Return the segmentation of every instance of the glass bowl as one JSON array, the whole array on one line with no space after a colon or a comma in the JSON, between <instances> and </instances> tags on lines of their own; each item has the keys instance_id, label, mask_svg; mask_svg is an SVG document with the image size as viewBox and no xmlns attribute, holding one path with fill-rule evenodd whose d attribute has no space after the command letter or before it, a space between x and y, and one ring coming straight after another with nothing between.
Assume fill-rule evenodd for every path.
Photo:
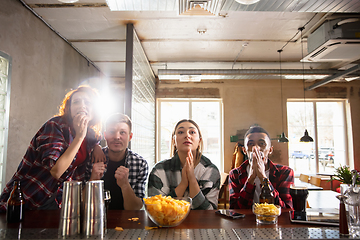
<instances>
[{"instance_id":1,"label":"glass bowl","mask_svg":"<svg viewBox=\"0 0 360 240\"><path fill-rule=\"evenodd\" d=\"M168 197L157 195L158 196L151 197L144 199L144 204L146 212L150 219L157 225L161 227L173 227L177 226L183 222L190 212L192 200L190 197L179 197L173 198L168 196Z\"/></svg>"},{"instance_id":2,"label":"glass bowl","mask_svg":"<svg viewBox=\"0 0 360 240\"><path fill-rule=\"evenodd\" d=\"M278 221L278 216L282 215L281 214L281 208L279 205L269 204L255 204L257 203L253 204L252 209L253 212L256 216L256 222L260 224L276 224Z\"/></svg>"}]
</instances>

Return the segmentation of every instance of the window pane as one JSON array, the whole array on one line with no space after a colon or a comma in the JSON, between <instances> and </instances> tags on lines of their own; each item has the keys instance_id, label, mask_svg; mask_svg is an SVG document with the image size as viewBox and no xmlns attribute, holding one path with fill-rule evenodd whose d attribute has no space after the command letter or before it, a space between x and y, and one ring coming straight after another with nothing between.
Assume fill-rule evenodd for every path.
<instances>
[{"instance_id":1,"label":"window pane","mask_svg":"<svg viewBox=\"0 0 360 240\"><path fill-rule=\"evenodd\" d=\"M9 103L7 102L10 100L9 95L9 84L10 82L9 75L11 71L9 58L5 55L3 58L3 53L0 52L0 189L4 188L3 187L3 181L5 180L6 162L7 140L8 127L9 109L7 109Z\"/></svg>"},{"instance_id":2,"label":"window pane","mask_svg":"<svg viewBox=\"0 0 360 240\"><path fill-rule=\"evenodd\" d=\"M335 166L345 165L346 161L345 156L345 151L344 116L343 102L318 102L316 106L317 108L317 115L318 137L318 144L319 148L318 151L319 163L319 172L332 173Z\"/></svg>"},{"instance_id":3,"label":"window pane","mask_svg":"<svg viewBox=\"0 0 360 240\"><path fill-rule=\"evenodd\" d=\"M132 97L131 117L132 123L132 130L135 137L131 140L131 149L142 156L146 160L151 168L155 163L155 85L155 79L147 58L143 51L140 41L134 31L133 38L133 58Z\"/></svg>"},{"instance_id":4,"label":"window pane","mask_svg":"<svg viewBox=\"0 0 360 240\"><path fill-rule=\"evenodd\" d=\"M160 117L161 127L160 131L161 135L161 143L160 160L170 159L171 139L172 131L174 130L175 124L179 121L183 119L189 119L189 102L161 102L161 110Z\"/></svg>"},{"instance_id":5,"label":"window pane","mask_svg":"<svg viewBox=\"0 0 360 240\"><path fill-rule=\"evenodd\" d=\"M309 173L313 174L316 173L316 161L314 157L314 152L315 146L314 142L300 142L300 138L304 135L305 129L306 128L310 136L314 139L314 132L313 103L309 102L288 102L287 105L288 121L289 155L289 166L294 170L296 174L305 173Z\"/></svg>"},{"instance_id":6,"label":"window pane","mask_svg":"<svg viewBox=\"0 0 360 240\"><path fill-rule=\"evenodd\" d=\"M159 133L159 144L158 161L164 160L170 158L171 140L171 135L176 123L180 120L185 119L193 119L199 126L202 135L204 148L203 151L204 156L208 158L218 167L221 172L222 168L222 164L223 160L222 153L222 109L221 101L207 100L183 99L179 100L167 101L165 99L159 101L160 116L158 129Z\"/></svg>"},{"instance_id":7,"label":"window pane","mask_svg":"<svg viewBox=\"0 0 360 240\"><path fill-rule=\"evenodd\" d=\"M323 102L308 102L305 106L303 102L287 102L289 141L289 164L294 170L297 175L301 173L308 173L312 174L319 173L334 173L334 168L347 163L347 159L345 127L345 106L343 101L337 102L333 101ZM314 143L300 143L299 140L304 133L305 124L310 136L314 139ZM304 114L306 110L306 121ZM316 136L315 133L315 127L316 125ZM313 117L316 113L316 118Z\"/></svg>"},{"instance_id":8,"label":"window pane","mask_svg":"<svg viewBox=\"0 0 360 240\"><path fill-rule=\"evenodd\" d=\"M192 115L193 113L192 119L198 124L201 131L204 145L203 154L208 158L217 166L220 171L221 167L221 142L220 109L219 102L192 102Z\"/></svg>"}]
</instances>

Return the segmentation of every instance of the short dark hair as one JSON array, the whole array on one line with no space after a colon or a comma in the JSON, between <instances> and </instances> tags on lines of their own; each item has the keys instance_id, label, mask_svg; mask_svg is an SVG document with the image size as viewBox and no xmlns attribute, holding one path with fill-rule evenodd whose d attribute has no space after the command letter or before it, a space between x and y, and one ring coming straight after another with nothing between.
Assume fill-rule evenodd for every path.
<instances>
[{"instance_id":1,"label":"short dark hair","mask_svg":"<svg viewBox=\"0 0 360 240\"><path fill-rule=\"evenodd\" d=\"M115 113L111 115L107 118L107 119L105 123L105 132L106 130L108 125L119 123L126 123L129 127L131 133L132 128L132 124L131 120L127 115L119 113Z\"/></svg>"},{"instance_id":2,"label":"short dark hair","mask_svg":"<svg viewBox=\"0 0 360 240\"><path fill-rule=\"evenodd\" d=\"M271 139L269 133L263 128L257 125L254 125L250 127L247 131L244 136L244 139L246 139L246 138L249 134L256 133L265 133L268 137L270 141Z\"/></svg>"}]
</instances>

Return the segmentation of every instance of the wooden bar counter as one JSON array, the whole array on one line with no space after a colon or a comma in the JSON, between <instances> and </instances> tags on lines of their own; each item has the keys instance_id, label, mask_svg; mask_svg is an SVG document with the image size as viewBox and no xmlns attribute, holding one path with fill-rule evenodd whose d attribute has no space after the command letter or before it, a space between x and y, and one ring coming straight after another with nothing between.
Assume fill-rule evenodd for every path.
<instances>
[{"instance_id":1,"label":"wooden bar counter","mask_svg":"<svg viewBox=\"0 0 360 240\"><path fill-rule=\"evenodd\" d=\"M290 222L288 210L282 208L282 213L278 220L278 224L268 225L260 225L256 223L255 216L249 208L248 210L237 210L235 211L246 214L246 217L234 220L215 214L215 210L192 210L183 223L176 227L172 228L157 228L148 230L144 227L157 227L148 217L144 210L138 210L134 211L128 210L111 210L108 212L107 225L108 232L103 239L205 239L209 240L214 239L309 239L313 238L320 239L338 239L342 238L339 234L338 228L334 227L300 224L294 224ZM57 235L60 215L60 210L40 210L36 211L26 211L24 219L21 224L18 223L6 224L6 214L0 214L0 239L57 239L62 237ZM87 239L82 235L65 237L69 239ZM114 227L121 227L125 231L116 231ZM100 239L92 235L91 239Z\"/></svg>"}]
</instances>

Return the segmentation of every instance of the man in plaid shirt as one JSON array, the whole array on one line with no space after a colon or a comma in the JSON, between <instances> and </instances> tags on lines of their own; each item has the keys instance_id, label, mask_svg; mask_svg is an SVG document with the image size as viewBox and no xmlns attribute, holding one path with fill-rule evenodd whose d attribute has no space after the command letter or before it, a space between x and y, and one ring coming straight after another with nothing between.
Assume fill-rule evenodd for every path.
<instances>
[{"instance_id":1,"label":"man in plaid shirt","mask_svg":"<svg viewBox=\"0 0 360 240\"><path fill-rule=\"evenodd\" d=\"M106 157L106 162L89 163L87 167L86 176L86 180L104 180L104 188L110 191L111 199L109 209L132 210L141 209L143 205L142 198L145 198L145 184L148 174L148 162L136 153L128 149L128 145L133 135L131 131L131 121L129 117L123 114L116 113L110 116L106 122L104 136L108 146L102 149Z\"/></svg>"},{"instance_id":2,"label":"man in plaid shirt","mask_svg":"<svg viewBox=\"0 0 360 240\"><path fill-rule=\"evenodd\" d=\"M293 208L292 198L290 194L290 187L294 182L294 173L292 169L286 166L273 163L267 156L272 153L273 149L269 135L266 130L258 126L252 126L245 134L243 151L247 155L249 160L247 160L238 167L230 171L229 178L230 208L238 209L239 208L251 208L253 202L259 202L259 197L261 190L261 183L264 178L268 178L275 200L275 204L279 205L283 208Z\"/></svg>"}]
</instances>

